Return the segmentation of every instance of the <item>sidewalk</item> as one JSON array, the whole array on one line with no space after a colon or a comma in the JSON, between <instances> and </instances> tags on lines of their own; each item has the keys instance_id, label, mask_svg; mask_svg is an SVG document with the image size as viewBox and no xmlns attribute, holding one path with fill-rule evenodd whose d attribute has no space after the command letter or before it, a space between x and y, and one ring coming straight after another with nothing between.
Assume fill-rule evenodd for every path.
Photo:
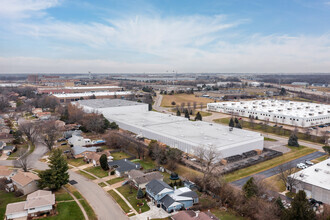
<instances>
[{"instance_id":1,"label":"sidewalk","mask_svg":"<svg viewBox=\"0 0 330 220\"><path fill-rule=\"evenodd\" d=\"M77 204L80 208L83 214L85 219L88 220L89 220L88 216L85 210L81 204L78 200L69 190L62 186L62 188L66 191L67 191Z\"/></svg>"}]
</instances>

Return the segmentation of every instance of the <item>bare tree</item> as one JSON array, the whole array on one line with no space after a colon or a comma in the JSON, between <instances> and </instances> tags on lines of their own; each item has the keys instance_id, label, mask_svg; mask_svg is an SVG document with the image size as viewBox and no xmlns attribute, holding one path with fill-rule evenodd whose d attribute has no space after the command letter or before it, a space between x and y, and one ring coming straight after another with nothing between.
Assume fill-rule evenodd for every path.
<instances>
[{"instance_id":1,"label":"bare tree","mask_svg":"<svg viewBox=\"0 0 330 220\"><path fill-rule=\"evenodd\" d=\"M40 128L40 126L38 126L38 123L28 122L30 121L26 121L21 123L20 122L19 129L25 136L26 134L27 139L34 145L35 145L38 139Z\"/></svg>"},{"instance_id":2,"label":"bare tree","mask_svg":"<svg viewBox=\"0 0 330 220\"><path fill-rule=\"evenodd\" d=\"M24 172L27 172L30 166L30 162L28 156L29 155L27 150L23 149L25 148L20 148L18 151L17 156L18 154L18 159L14 161L14 166L20 168L22 168Z\"/></svg>"},{"instance_id":3,"label":"bare tree","mask_svg":"<svg viewBox=\"0 0 330 220\"><path fill-rule=\"evenodd\" d=\"M250 116L252 117L249 117L250 127L253 128L254 128L254 116Z\"/></svg>"},{"instance_id":4,"label":"bare tree","mask_svg":"<svg viewBox=\"0 0 330 220\"><path fill-rule=\"evenodd\" d=\"M41 138L40 138L42 143L47 146L50 152L51 151L54 145L56 140L59 138L60 134L58 126L57 126L55 121L47 121L49 122L45 122L42 126L42 133Z\"/></svg>"},{"instance_id":5,"label":"bare tree","mask_svg":"<svg viewBox=\"0 0 330 220\"><path fill-rule=\"evenodd\" d=\"M207 184L211 182L212 177L218 176L219 174L220 169L218 169L221 165L220 161L221 159L221 154L216 150L214 146L211 145L207 146L201 146L195 149L195 155L198 157L201 162L201 170L203 174L203 177L201 181L202 186L204 192L207 188Z\"/></svg>"},{"instance_id":6,"label":"bare tree","mask_svg":"<svg viewBox=\"0 0 330 220\"><path fill-rule=\"evenodd\" d=\"M200 109L202 112L203 107L203 103L200 103Z\"/></svg>"},{"instance_id":7,"label":"bare tree","mask_svg":"<svg viewBox=\"0 0 330 220\"><path fill-rule=\"evenodd\" d=\"M197 106L197 102L193 102L193 109L196 110Z\"/></svg>"},{"instance_id":8,"label":"bare tree","mask_svg":"<svg viewBox=\"0 0 330 220\"><path fill-rule=\"evenodd\" d=\"M297 185L298 181L295 177L297 171L296 170L295 166L291 163L286 163L288 164L283 164L278 167L279 174L278 175L278 179L291 191L293 187Z\"/></svg>"}]
</instances>

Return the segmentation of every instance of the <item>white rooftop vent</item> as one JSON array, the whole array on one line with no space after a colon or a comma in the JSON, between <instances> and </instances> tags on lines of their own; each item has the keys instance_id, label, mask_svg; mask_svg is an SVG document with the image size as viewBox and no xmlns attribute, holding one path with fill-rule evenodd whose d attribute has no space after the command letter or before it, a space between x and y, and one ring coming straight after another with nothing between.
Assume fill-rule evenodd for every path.
<instances>
[{"instance_id":1,"label":"white rooftop vent","mask_svg":"<svg viewBox=\"0 0 330 220\"><path fill-rule=\"evenodd\" d=\"M305 175L302 173L298 176L303 177Z\"/></svg>"},{"instance_id":2,"label":"white rooftop vent","mask_svg":"<svg viewBox=\"0 0 330 220\"><path fill-rule=\"evenodd\" d=\"M318 172L320 170L317 168L315 168L315 172Z\"/></svg>"},{"instance_id":3,"label":"white rooftop vent","mask_svg":"<svg viewBox=\"0 0 330 220\"><path fill-rule=\"evenodd\" d=\"M330 166L330 163L327 163L327 166Z\"/></svg>"}]
</instances>

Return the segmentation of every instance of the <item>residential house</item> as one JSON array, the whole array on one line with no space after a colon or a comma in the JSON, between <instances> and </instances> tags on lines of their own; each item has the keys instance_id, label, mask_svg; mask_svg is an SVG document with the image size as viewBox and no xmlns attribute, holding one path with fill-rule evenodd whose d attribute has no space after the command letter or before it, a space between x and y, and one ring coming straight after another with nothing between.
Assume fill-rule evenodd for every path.
<instances>
[{"instance_id":1,"label":"residential house","mask_svg":"<svg viewBox=\"0 0 330 220\"><path fill-rule=\"evenodd\" d=\"M10 178L13 174L13 170L10 170L8 167L4 166L0 166L0 179L3 178L5 178L9 180Z\"/></svg>"},{"instance_id":2,"label":"residential house","mask_svg":"<svg viewBox=\"0 0 330 220\"><path fill-rule=\"evenodd\" d=\"M0 140L2 140L4 142L12 142L13 140L13 135L6 132L0 132Z\"/></svg>"},{"instance_id":3,"label":"residential house","mask_svg":"<svg viewBox=\"0 0 330 220\"><path fill-rule=\"evenodd\" d=\"M35 108L32 110L32 114L36 115L38 113L42 113L42 108Z\"/></svg>"},{"instance_id":4,"label":"residential house","mask_svg":"<svg viewBox=\"0 0 330 220\"><path fill-rule=\"evenodd\" d=\"M108 162L108 165L110 169L114 169L117 176L122 176L128 174L129 171L133 170L137 170L141 167L139 163L134 163L126 159L120 159L122 160L117 160Z\"/></svg>"},{"instance_id":5,"label":"residential house","mask_svg":"<svg viewBox=\"0 0 330 220\"><path fill-rule=\"evenodd\" d=\"M16 149L16 147L12 145L7 145L3 147L2 148L2 153L6 155L9 155L13 153Z\"/></svg>"},{"instance_id":6,"label":"residential house","mask_svg":"<svg viewBox=\"0 0 330 220\"><path fill-rule=\"evenodd\" d=\"M72 146L76 146L83 147L81 146L91 145L92 143L93 142L89 139L86 139L81 136L81 134L73 134L71 138L68 139L68 144Z\"/></svg>"},{"instance_id":7,"label":"residential house","mask_svg":"<svg viewBox=\"0 0 330 220\"><path fill-rule=\"evenodd\" d=\"M27 219L25 218L31 219L31 218L40 216L45 214L49 214L54 212L55 199L55 195L50 191L40 190L37 191L32 193L28 195L26 201L14 203L11 203L7 204L6 213L5 212L6 218L6 220L19 219Z\"/></svg>"},{"instance_id":8,"label":"residential house","mask_svg":"<svg viewBox=\"0 0 330 220\"><path fill-rule=\"evenodd\" d=\"M101 147L85 147L79 146L75 146L71 148L71 151L74 158L83 158L89 153L93 152L97 152L100 148Z\"/></svg>"},{"instance_id":9,"label":"residential house","mask_svg":"<svg viewBox=\"0 0 330 220\"><path fill-rule=\"evenodd\" d=\"M13 183L15 190L19 190L20 191L25 195L33 192L37 190L38 190L38 181L40 178L35 174L30 172L26 172L18 171L11 179Z\"/></svg>"},{"instance_id":10,"label":"residential house","mask_svg":"<svg viewBox=\"0 0 330 220\"><path fill-rule=\"evenodd\" d=\"M204 212L189 210L183 210L185 211L181 211L176 214L172 216L171 217L172 220L219 220L216 216L211 213L210 211Z\"/></svg>"},{"instance_id":11,"label":"residential house","mask_svg":"<svg viewBox=\"0 0 330 220\"><path fill-rule=\"evenodd\" d=\"M146 192L149 198L156 204L161 207L168 212L172 212L178 210L191 208L194 204L198 203L198 196L196 192L192 191L188 187L183 187L178 189L174 189L164 182L159 180L155 180L150 181L146 186Z\"/></svg>"},{"instance_id":12,"label":"residential house","mask_svg":"<svg viewBox=\"0 0 330 220\"><path fill-rule=\"evenodd\" d=\"M46 120L50 119L51 115L51 112L39 112L41 113L36 113L36 117L37 117L41 120Z\"/></svg>"},{"instance_id":13,"label":"residential house","mask_svg":"<svg viewBox=\"0 0 330 220\"><path fill-rule=\"evenodd\" d=\"M64 135L64 138L68 139L70 138L74 135L80 136L78 135L82 136L82 131L80 130L70 130L65 132L64 131L63 137ZM70 125L65 125L68 126Z\"/></svg>"},{"instance_id":14,"label":"residential house","mask_svg":"<svg viewBox=\"0 0 330 220\"><path fill-rule=\"evenodd\" d=\"M6 146L6 143L2 141L0 141L0 149L1 151L3 147Z\"/></svg>"},{"instance_id":15,"label":"residential house","mask_svg":"<svg viewBox=\"0 0 330 220\"><path fill-rule=\"evenodd\" d=\"M139 170L132 170L128 172L128 176L131 181L133 182L135 187L138 188L145 189L146 184L155 179L162 181L163 181L163 175L159 172L156 171L156 172L145 173Z\"/></svg>"},{"instance_id":16,"label":"residential house","mask_svg":"<svg viewBox=\"0 0 330 220\"><path fill-rule=\"evenodd\" d=\"M101 152L86 152L84 155L84 160L88 163L92 163L94 167L95 166L100 166L100 162L99 161L101 156L104 154L109 158L110 154L110 152L108 151L103 151Z\"/></svg>"}]
</instances>

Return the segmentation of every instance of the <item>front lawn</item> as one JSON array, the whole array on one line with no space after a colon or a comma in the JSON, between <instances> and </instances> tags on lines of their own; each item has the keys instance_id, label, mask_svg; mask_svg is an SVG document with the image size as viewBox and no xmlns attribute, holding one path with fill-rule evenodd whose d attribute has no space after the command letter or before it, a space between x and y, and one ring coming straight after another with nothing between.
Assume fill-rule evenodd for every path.
<instances>
[{"instance_id":1,"label":"front lawn","mask_svg":"<svg viewBox=\"0 0 330 220\"><path fill-rule=\"evenodd\" d=\"M155 169L156 167L155 162L150 159L146 160L134 159L136 160L132 160L132 162L137 163L139 163L143 168L143 169L147 170L151 169Z\"/></svg>"},{"instance_id":2,"label":"front lawn","mask_svg":"<svg viewBox=\"0 0 330 220\"><path fill-rule=\"evenodd\" d=\"M119 177L117 178L111 179L107 181L106 182L111 185L122 181L126 179L123 177Z\"/></svg>"},{"instance_id":3,"label":"front lawn","mask_svg":"<svg viewBox=\"0 0 330 220\"><path fill-rule=\"evenodd\" d=\"M103 187L108 186L103 182L97 184L99 185L99 186L103 188Z\"/></svg>"},{"instance_id":4,"label":"front lawn","mask_svg":"<svg viewBox=\"0 0 330 220\"><path fill-rule=\"evenodd\" d=\"M7 204L12 203L23 201L27 200L26 199L25 197L19 197L21 198L15 197L14 193L8 193L5 191L0 190L0 218L1 220L4 219L5 215L6 208Z\"/></svg>"},{"instance_id":5,"label":"front lawn","mask_svg":"<svg viewBox=\"0 0 330 220\"><path fill-rule=\"evenodd\" d=\"M71 201L73 202L68 202L58 203L56 208L58 213L56 216L54 216L43 218L46 219L50 219L54 220L54 219L58 220L77 219L84 219L84 216L81 210L78 205L75 201Z\"/></svg>"},{"instance_id":6,"label":"front lawn","mask_svg":"<svg viewBox=\"0 0 330 220\"><path fill-rule=\"evenodd\" d=\"M147 200L145 199L140 200L136 198L137 194L137 190L133 187L129 188L131 187L127 184L127 185L122 186L116 189L130 202L130 203L132 206L138 213L141 208L141 212L145 212L150 210L150 208L147 204ZM144 203L144 205L142 206L138 206L139 203ZM133 193L130 193L130 189L132 192Z\"/></svg>"},{"instance_id":7,"label":"front lawn","mask_svg":"<svg viewBox=\"0 0 330 220\"><path fill-rule=\"evenodd\" d=\"M115 191L111 190L107 192L113 197L113 198L117 203L123 210L125 213L129 213L131 209L130 208L126 203Z\"/></svg>"},{"instance_id":8,"label":"front lawn","mask_svg":"<svg viewBox=\"0 0 330 220\"><path fill-rule=\"evenodd\" d=\"M246 168L241 169L231 173L227 174L224 176L226 181L228 182L232 182L234 181L260 172L277 166L284 163L288 162L314 152L318 150L310 148L303 146L299 146L301 147L288 147L292 150L291 151L281 156L272 159L267 161L262 162Z\"/></svg>"},{"instance_id":9,"label":"front lawn","mask_svg":"<svg viewBox=\"0 0 330 220\"><path fill-rule=\"evenodd\" d=\"M120 151L119 152L115 152L111 153L111 155L113 158L113 160L118 160L127 158L131 157L131 156L124 152Z\"/></svg>"},{"instance_id":10,"label":"front lawn","mask_svg":"<svg viewBox=\"0 0 330 220\"><path fill-rule=\"evenodd\" d=\"M95 177L81 170L79 170L75 172L77 173L84 176L89 179L93 180L97 179Z\"/></svg>"},{"instance_id":11,"label":"front lawn","mask_svg":"<svg viewBox=\"0 0 330 220\"><path fill-rule=\"evenodd\" d=\"M73 200L73 199L69 193L63 189L62 188L60 189L59 190L55 192L55 195L56 201L64 201Z\"/></svg>"},{"instance_id":12,"label":"front lawn","mask_svg":"<svg viewBox=\"0 0 330 220\"><path fill-rule=\"evenodd\" d=\"M83 158L79 158L75 159L67 159L68 164L70 164L70 165L78 167L86 164L87 163L83 161Z\"/></svg>"},{"instance_id":13,"label":"front lawn","mask_svg":"<svg viewBox=\"0 0 330 220\"><path fill-rule=\"evenodd\" d=\"M89 205L87 201L83 199L84 200L79 200L80 204L82 205L86 212L89 218L89 220L97 220L97 217L94 211L90 205Z\"/></svg>"},{"instance_id":14,"label":"front lawn","mask_svg":"<svg viewBox=\"0 0 330 220\"><path fill-rule=\"evenodd\" d=\"M102 178L108 176L108 171L104 171L101 167L97 166L99 167L90 167L83 169L86 170L88 172L89 172L100 178Z\"/></svg>"}]
</instances>

